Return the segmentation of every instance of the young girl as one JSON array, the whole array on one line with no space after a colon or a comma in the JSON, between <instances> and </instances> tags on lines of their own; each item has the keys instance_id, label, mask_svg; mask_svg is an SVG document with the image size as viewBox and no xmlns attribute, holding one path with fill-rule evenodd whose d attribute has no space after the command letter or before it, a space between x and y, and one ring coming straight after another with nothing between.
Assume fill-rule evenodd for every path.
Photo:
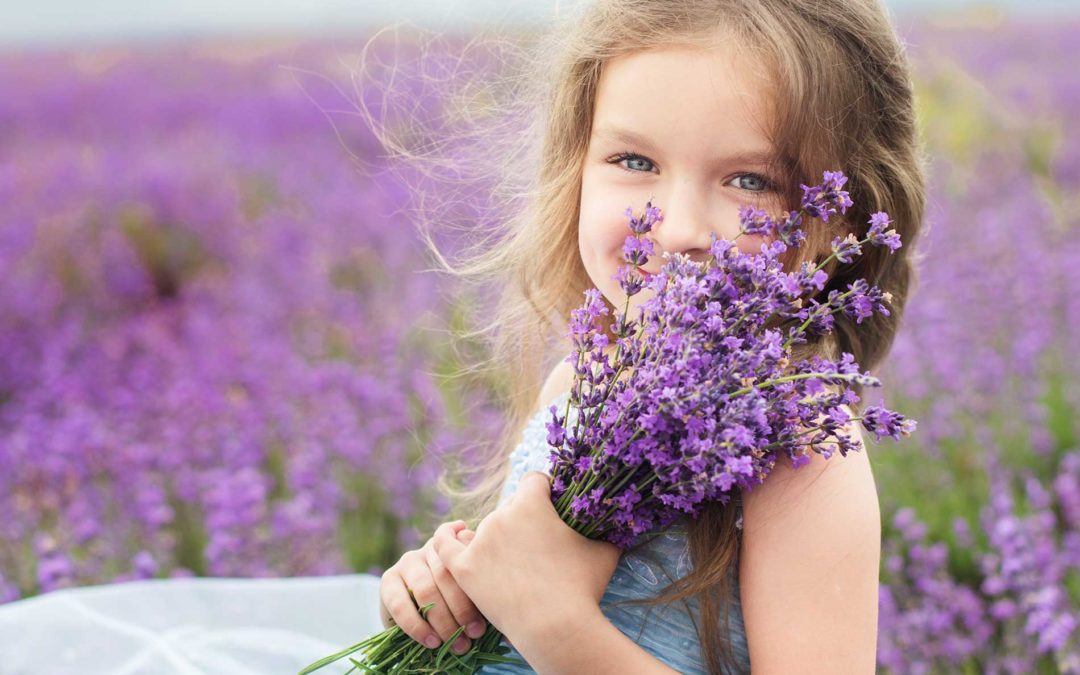
<instances>
[{"instance_id":1,"label":"young girl","mask_svg":"<svg viewBox=\"0 0 1080 675\"><path fill-rule=\"evenodd\" d=\"M865 370L880 365L895 335L913 273L910 253L923 218L924 188L908 64L879 0L599 0L554 30L536 54L548 58L540 97L523 99L539 133L525 138L535 180L517 217L508 219L498 245L471 262L462 273L501 281L502 296L492 325L494 358L512 377L506 447L518 442L508 460L505 450L477 469L485 477L476 490L456 495L471 500L462 520L442 524L422 548L407 553L381 577L384 622L395 622L416 640L438 647L460 626L474 639L492 622L533 670L542 673L721 673L871 673L875 670L880 528L877 494L866 451L826 460L817 454L799 470L782 458L764 484L726 505L713 504L698 518L649 537L622 556L611 544L585 539L560 521L550 501L545 428L549 406L565 404L572 381L564 324L588 287L596 286L611 304L609 321L627 300L612 276L621 263L621 246L628 233L625 208L640 212L650 197L665 216L650 234L658 251L706 258L712 233L729 240L738 233L738 207L744 203L778 212L799 207L800 185L819 183L823 170L843 170L854 205L844 218L805 222L806 243L788 252L788 270L807 259L827 258L831 238L851 232L864 237L870 212L889 212L905 245L894 254L872 247L851 264L834 264L823 296L861 277L892 294L891 314L857 324L837 315L835 332L799 354L851 352ZM742 236L742 250L759 251L761 238ZM530 672L523 667L484 667L484 673ZM424 621L413 603L437 603ZM658 254L645 268L656 273L664 262ZM470 643L463 635L453 649L460 654Z\"/></svg>"}]
</instances>

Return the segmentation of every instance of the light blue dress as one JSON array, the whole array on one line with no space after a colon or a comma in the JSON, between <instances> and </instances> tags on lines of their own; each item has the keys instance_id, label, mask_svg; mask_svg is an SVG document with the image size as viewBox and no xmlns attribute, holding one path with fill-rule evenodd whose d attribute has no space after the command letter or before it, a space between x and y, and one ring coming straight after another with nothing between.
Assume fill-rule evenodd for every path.
<instances>
[{"instance_id":1,"label":"light blue dress","mask_svg":"<svg viewBox=\"0 0 1080 675\"><path fill-rule=\"evenodd\" d=\"M622 556L600 603L601 611L616 627L659 660L683 674L706 674L696 626L700 621L697 598L652 606L613 604L620 601L659 596L667 585L690 572L692 568L686 537L686 518L672 524L665 533L648 533L648 543ZM569 391L547 405L528 422L521 441L510 456L511 469L499 501L500 505L512 495L523 475L532 470L549 471L550 463L546 424L550 419L549 407L555 404L561 415L569 396ZM728 616L729 637L736 666L743 672L750 673L749 659L739 593L737 567L733 569L731 605ZM532 669L511 664L491 664L477 671L483 675L533 673ZM503 644L511 650L505 656L525 660L504 638ZM573 424L576 411L571 405L567 426Z\"/></svg>"}]
</instances>

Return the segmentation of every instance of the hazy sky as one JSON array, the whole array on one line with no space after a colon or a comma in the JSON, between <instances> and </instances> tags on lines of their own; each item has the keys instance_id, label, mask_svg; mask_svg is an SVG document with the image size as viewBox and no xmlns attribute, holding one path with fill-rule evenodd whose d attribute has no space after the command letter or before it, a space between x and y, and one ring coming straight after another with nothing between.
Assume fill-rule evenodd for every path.
<instances>
[{"instance_id":1,"label":"hazy sky","mask_svg":"<svg viewBox=\"0 0 1080 675\"><path fill-rule=\"evenodd\" d=\"M223 33L269 31L313 32L330 27L337 29L387 23L406 18L421 25L466 24L493 20L507 22L538 20L551 16L558 8L560 0L31 0L27 2L0 0L5 5L0 12L0 44L10 47L57 44L71 44L131 39L145 39L188 33ZM1012 12L1066 13L1080 16L1080 0L884 0L897 13L991 5L1003 7Z\"/></svg>"}]
</instances>

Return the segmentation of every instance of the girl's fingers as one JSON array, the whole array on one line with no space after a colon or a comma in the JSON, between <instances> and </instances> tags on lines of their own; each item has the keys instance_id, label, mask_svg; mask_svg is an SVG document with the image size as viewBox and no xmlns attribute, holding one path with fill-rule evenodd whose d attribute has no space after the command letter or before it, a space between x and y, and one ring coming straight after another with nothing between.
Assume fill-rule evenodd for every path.
<instances>
[{"instance_id":1,"label":"girl's fingers","mask_svg":"<svg viewBox=\"0 0 1080 675\"><path fill-rule=\"evenodd\" d=\"M410 591L401 575L396 573L391 574L389 571L383 575L380 587L380 597L395 623L408 635L413 639L431 648L436 648L444 642L430 624L421 617L418 607L410 596ZM417 598L420 607L424 605Z\"/></svg>"},{"instance_id":2,"label":"girl's fingers","mask_svg":"<svg viewBox=\"0 0 1080 675\"><path fill-rule=\"evenodd\" d=\"M526 472L519 481L518 487L513 496L521 495L523 499L527 499L531 503L550 504L550 496L551 484L549 475L544 472L534 470ZM543 499L547 501L540 501Z\"/></svg>"},{"instance_id":3,"label":"girl's fingers","mask_svg":"<svg viewBox=\"0 0 1080 675\"><path fill-rule=\"evenodd\" d=\"M433 543L437 538L455 538L457 532L465 528L465 521L454 521L440 525L422 551L426 556L427 569L439 592L446 601L442 606L434 608L428 615L429 622L445 642L462 626L469 632L469 625L476 622L481 616L434 550ZM460 655L472 645L464 633L451 645L451 650ZM435 612L436 608L442 611Z\"/></svg>"},{"instance_id":4,"label":"girl's fingers","mask_svg":"<svg viewBox=\"0 0 1080 675\"><path fill-rule=\"evenodd\" d=\"M435 603L426 613L426 623L434 633L434 637L438 640L438 646L442 646L458 627L454 620L447 601L425 564L422 570L417 571L415 579L411 577L402 577L409 580L418 608L429 604Z\"/></svg>"},{"instance_id":5,"label":"girl's fingers","mask_svg":"<svg viewBox=\"0 0 1080 675\"><path fill-rule=\"evenodd\" d=\"M467 648L468 642L466 636L476 638L483 634L484 621L482 615L471 600L460 587L431 547L425 547L429 567L442 595L446 599L452 623L449 627L449 633L444 633L443 627L433 621L432 624L439 633L445 639L460 627L466 627L465 634L458 639L463 639L463 643Z\"/></svg>"},{"instance_id":6,"label":"girl's fingers","mask_svg":"<svg viewBox=\"0 0 1080 675\"><path fill-rule=\"evenodd\" d=\"M466 545L458 540L454 530L440 526L431 539L430 543L436 554L454 578L460 578L458 563L459 558L466 549Z\"/></svg>"}]
</instances>

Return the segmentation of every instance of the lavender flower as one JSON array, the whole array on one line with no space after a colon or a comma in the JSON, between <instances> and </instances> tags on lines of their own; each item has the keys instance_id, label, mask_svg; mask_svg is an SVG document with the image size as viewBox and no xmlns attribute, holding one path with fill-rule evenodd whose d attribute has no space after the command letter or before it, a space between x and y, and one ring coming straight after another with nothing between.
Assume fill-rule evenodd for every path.
<instances>
[{"instance_id":1,"label":"lavender flower","mask_svg":"<svg viewBox=\"0 0 1080 675\"><path fill-rule=\"evenodd\" d=\"M883 212L877 212L871 215L870 222L871 226L868 232L867 237L871 243L877 246L884 246L888 248L891 253L900 248L901 244L899 236L894 229L885 230L892 222L887 214Z\"/></svg>"},{"instance_id":2,"label":"lavender flower","mask_svg":"<svg viewBox=\"0 0 1080 675\"><path fill-rule=\"evenodd\" d=\"M833 172L825 171L822 185L809 187L805 185L800 186L803 191L802 208L808 216L819 218L824 222L828 222L829 216L838 212L842 214L852 205L851 199L846 191L842 190L847 181L847 177L838 171Z\"/></svg>"},{"instance_id":3,"label":"lavender flower","mask_svg":"<svg viewBox=\"0 0 1080 675\"><path fill-rule=\"evenodd\" d=\"M906 419L902 416L879 405L873 405L866 408L863 413L862 424L869 431L879 440L886 436L899 440L903 436L908 436L915 430L916 424L915 420Z\"/></svg>"},{"instance_id":4,"label":"lavender flower","mask_svg":"<svg viewBox=\"0 0 1080 675\"><path fill-rule=\"evenodd\" d=\"M637 321L617 313L617 346L613 361L604 353L594 321L606 311L597 290L586 291L586 303L572 314L570 335L575 349L569 358L577 375L563 416L553 409L548 428L552 449L553 500L568 523L583 534L629 548L641 533L668 524L685 512L694 517L705 500L727 501L735 487L749 489L763 481L782 451L798 466L808 462L807 449L829 457L835 449L845 455L859 446L843 429L849 421L841 406L858 402L850 383L876 386L877 379L860 371L849 353L834 363L819 357L793 365L789 349L809 332L828 333L832 315L841 312L860 321L875 312L887 314L885 293L859 279L844 292L832 291L826 303L804 303L804 289L822 288L824 263L785 273L778 257L789 248L783 238L763 245L760 254L748 255L714 236L709 260L700 264L676 254L647 285L656 295L644 303ZM791 226L805 216L826 218L851 206L842 172L825 172L822 186L804 187L803 210L776 221L759 209L741 208L742 233L785 234L789 242L802 240ZM914 421L875 405L859 420L878 437L900 438L914 430ZM883 239L851 239L834 248L831 258L848 261L861 253L861 244L887 245ZM623 250L627 263L641 265L642 247L630 236ZM764 327L777 314L794 321L786 333ZM615 275L629 298L639 290L624 273ZM575 429L565 428L570 404L582 411ZM631 227L659 217L649 203L642 219L631 218Z\"/></svg>"}]
</instances>

